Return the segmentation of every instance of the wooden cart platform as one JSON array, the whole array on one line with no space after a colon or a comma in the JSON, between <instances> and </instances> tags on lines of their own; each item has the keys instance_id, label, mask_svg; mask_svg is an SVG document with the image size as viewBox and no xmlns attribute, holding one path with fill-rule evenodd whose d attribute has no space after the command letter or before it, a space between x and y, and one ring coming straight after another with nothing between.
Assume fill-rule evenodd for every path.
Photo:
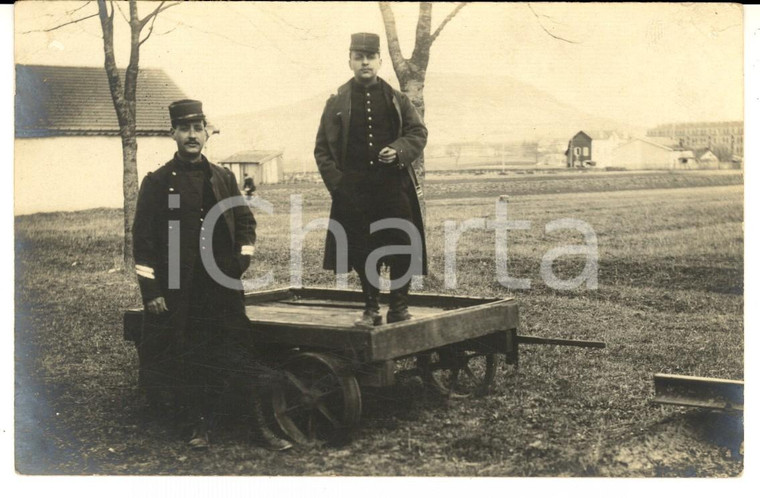
<instances>
[{"instance_id":1,"label":"wooden cart platform","mask_svg":"<svg viewBox=\"0 0 760 498\"><path fill-rule=\"evenodd\" d=\"M273 365L284 373L286 385L275 388L272 395L273 416L285 435L300 443L310 445L346 436L358 423L361 412L361 387L380 387L392 385L398 373L396 361L413 357L412 367L404 372L419 375L433 390L450 397L465 397L488 392L494 382L498 354L508 363L516 365L518 357L518 304L513 298L485 298L411 293L409 297L411 320L368 328L353 326L363 309L362 292L324 288L285 288L276 290L249 293L245 295L246 310L254 340L265 349L271 345ZM141 339L142 310L130 310L125 315L124 338L140 343ZM387 295L381 293L380 302L385 311Z\"/></svg>"},{"instance_id":2,"label":"wooden cart platform","mask_svg":"<svg viewBox=\"0 0 760 498\"><path fill-rule=\"evenodd\" d=\"M427 294L410 294L409 303L412 320L362 329L353 325L363 309L363 298L360 292L318 288L289 288L246 295L246 309L256 340L265 343L287 344L303 348L313 348L332 351L362 362L393 360L468 340L480 342L482 348L490 348L492 352L510 355L515 352L514 339L518 325L518 303L512 298L501 299L451 296ZM385 303L381 294L381 306Z\"/></svg>"}]
</instances>

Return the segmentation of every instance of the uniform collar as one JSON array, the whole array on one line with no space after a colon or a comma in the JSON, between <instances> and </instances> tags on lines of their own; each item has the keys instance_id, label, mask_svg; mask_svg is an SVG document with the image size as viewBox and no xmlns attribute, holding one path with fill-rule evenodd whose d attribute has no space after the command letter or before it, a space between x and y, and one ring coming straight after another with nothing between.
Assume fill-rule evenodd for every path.
<instances>
[{"instance_id":1,"label":"uniform collar","mask_svg":"<svg viewBox=\"0 0 760 498\"><path fill-rule=\"evenodd\" d=\"M381 84L381 79L378 77L376 81L371 84L366 86L361 84L352 78L351 81L351 85L352 89L361 91L363 90L372 91L380 88Z\"/></svg>"},{"instance_id":2,"label":"uniform collar","mask_svg":"<svg viewBox=\"0 0 760 498\"><path fill-rule=\"evenodd\" d=\"M208 174L209 170L210 170L209 165L207 158L203 155L201 155L201 161L194 163L192 163L181 156L180 156L178 152L175 152L174 159L175 164L183 171L194 171L198 170L203 171Z\"/></svg>"}]
</instances>

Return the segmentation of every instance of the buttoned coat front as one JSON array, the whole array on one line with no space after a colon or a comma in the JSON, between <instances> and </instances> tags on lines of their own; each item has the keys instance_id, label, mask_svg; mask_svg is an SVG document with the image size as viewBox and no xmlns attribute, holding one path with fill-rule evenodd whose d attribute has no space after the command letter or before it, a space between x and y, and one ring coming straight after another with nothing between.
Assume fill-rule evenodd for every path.
<instances>
[{"instance_id":1,"label":"buttoned coat front","mask_svg":"<svg viewBox=\"0 0 760 498\"><path fill-rule=\"evenodd\" d=\"M175 340L182 341L186 322L194 275L200 255L201 231L203 227L203 176L186 174L175 158L145 177L141 185L133 228L134 255L143 303L160 296L164 297L168 311L158 315L144 313L143 336L168 334ZM233 250L226 254L214 255L220 270L232 279L239 279L250 263L250 256L241 255L242 248L248 246L251 251L256 239L256 221L249 207L243 204L225 210L217 222L226 224ZM242 200L233 172L208 162L211 175L210 184L217 202L238 198ZM172 237L179 250L179 285L169 285L169 267L176 255L170 255L170 241ZM239 304L239 316L243 317L242 291L229 289L230 301ZM213 233L214 227L204 228L204 233Z\"/></svg>"},{"instance_id":2,"label":"buttoned coat front","mask_svg":"<svg viewBox=\"0 0 760 498\"><path fill-rule=\"evenodd\" d=\"M347 153L351 105L351 80L338 88L337 92L327 100L321 119L316 139L314 155L319 170L326 187L333 196L346 186L342 183ZM398 167L406 170L411 178L410 186L413 191L407 192L413 207L412 220L422 239L422 255L421 253L422 274L427 274L427 262L422 209L422 192L413 167L414 161L420 157L427 141L427 129L408 97L379 78L380 82L391 94L393 106L397 116L398 127L395 134L396 138L389 146L397 151L398 161L396 165L379 167ZM325 243L325 253L323 265L325 269L337 270L335 238L328 232ZM331 220L339 220L343 218L338 206L333 201L330 214Z\"/></svg>"}]
</instances>

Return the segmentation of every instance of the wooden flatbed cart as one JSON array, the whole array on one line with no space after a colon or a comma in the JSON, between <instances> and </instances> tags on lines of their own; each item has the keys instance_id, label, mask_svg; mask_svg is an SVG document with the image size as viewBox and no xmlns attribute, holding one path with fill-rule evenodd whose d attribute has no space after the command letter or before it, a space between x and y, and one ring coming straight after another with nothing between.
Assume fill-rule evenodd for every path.
<instances>
[{"instance_id":1,"label":"wooden flatbed cart","mask_svg":"<svg viewBox=\"0 0 760 498\"><path fill-rule=\"evenodd\" d=\"M364 308L361 292L321 288L286 288L277 290L248 293L245 297L246 309L256 344L271 345L276 354L275 364L285 373L286 385L273 391L272 400L274 417L285 434L298 443L309 445L343 437L358 425L362 408L361 387L380 387L393 385L398 365L412 365L411 370L439 393L453 397L465 397L475 394L486 394L494 382L498 355L503 356L507 364L518 364L518 343L546 343L603 347L603 343L589 343L518 336L518 303L512 298L483 298L410 293L409 302L412 320L368 328L357 328L352 324ZM125 338L137 342L140 336L141 310L130 310L125 315Z\"/></svg>"}]
</instances>

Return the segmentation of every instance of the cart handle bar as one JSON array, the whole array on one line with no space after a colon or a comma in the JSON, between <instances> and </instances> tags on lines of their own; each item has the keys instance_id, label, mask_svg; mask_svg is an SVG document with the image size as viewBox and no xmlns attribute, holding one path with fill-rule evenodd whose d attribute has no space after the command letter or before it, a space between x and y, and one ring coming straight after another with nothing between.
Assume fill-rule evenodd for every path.
<instances>
[{"instance_id":1,"label":"cart handle bar","mask_svg":"<svg viewBox=\"0 0 760 498\"><path fill-rule=\"evenodd\" d=\"M602 349L606 348L606 342L572 340L568 339L548 338L533 336L524 336L518 335L516 338L518 343L523 344L559 345L566 346L571 346Z\"/></svg>"}]
</instances>

